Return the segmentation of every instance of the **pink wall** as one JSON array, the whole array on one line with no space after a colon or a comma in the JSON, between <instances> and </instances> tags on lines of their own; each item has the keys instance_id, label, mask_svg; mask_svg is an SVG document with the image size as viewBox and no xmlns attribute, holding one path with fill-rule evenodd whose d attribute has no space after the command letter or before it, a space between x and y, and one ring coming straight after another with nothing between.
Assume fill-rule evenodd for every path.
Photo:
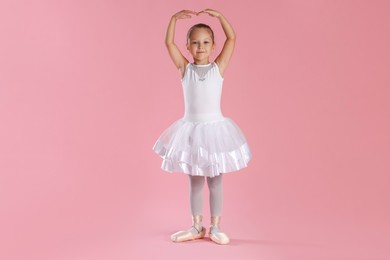
<instances>
[{"instance_id":1,"label":"pink wall","mask_svg":"<svg viewBox=\"0 0 390 260\"><path fill-rule=\"evenodd\" d=\"M203 250L217 259L302 259L390 259L385 247L390 233L389 185L390 127L390 21L388 1L248 1L151 1L100 0L96 1L2 0L0 7L0 259L154 259L158 256L196 255L193 250ZM151 150L156 138L169 124L183 115L183 105L179 74L168 56L163 43L166 27L171 15L182 9L200 10L208 7L220 10L231 22L238 36L235 52L225 76L222 111L237 122L247 136L253 155L249 168L225 177L224 229L231 235L232 243L223 250L209 243L174 244L169 241L169 234L190 225L187 176L160 171L161 160ZM223 43L223 32L215 18L204 16L178 22L176 37L178 46L184 47L186 30L194 23L205 22L214 27L219 51ZM209 218L208 204L205 200L204 218Z\"/></svg>"}]
</instances>

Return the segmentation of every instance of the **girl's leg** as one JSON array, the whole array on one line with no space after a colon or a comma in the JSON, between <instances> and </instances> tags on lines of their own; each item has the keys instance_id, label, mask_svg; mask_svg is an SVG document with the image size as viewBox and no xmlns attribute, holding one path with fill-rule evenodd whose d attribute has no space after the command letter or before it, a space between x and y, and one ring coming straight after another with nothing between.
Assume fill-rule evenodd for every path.
<instances>
[{"instance_id":1,"label":"girl's leg","mask_svg":"<svg viewBox=\"0 0 390 260\"><path fill-rule=\"evenodd\" d=\"M220 231L219 223L221 218L222 210L223 199L222 178L222 174L213 178L208 177L207 180L210 196L210 203L211 221L211 225L210 229L209 234L211 240L218 244L228 244L230 240L226 234Z\"/></svg>"},{"instance_id":2,"label":"girl's leg","mask_svg":"<svg viewBox=\"0 0 390 260\"><path fill-rule=\"evenodd\" d=\"M199 176L193 176L189 175L190 185L190 204L192 216L192 229L177 232L171 236L172 241L177 242L182 242L202 238L205 236L206 230L202 225L203 198L203 190L205 179L205 177Z\"/></svg>"},{"instance_id":3,"label":"girl's leg","mask_svg":"<svg viewBox=\"0 0 390 260\"><path fill-rule=\"evenodd\" d=\"M222 212L223 197L222 180L222 173L221 175L210 178L211 177L207 177L207 181L210 195L209 199L211 216L221 216Z\"/></svg>"},{"instance_id":4,"label":"girl's leg","mask_svg":"<svg viewBox=\"0 0 390 260\"><path fill-rule=\"evenodd\" d=\"M201 176L193 176L189 175L190 181L190 200L191 212L193 216L200 215L202 215L203 207L203 189L205 181L205 177Z\"/></svg>"}]
</instances>

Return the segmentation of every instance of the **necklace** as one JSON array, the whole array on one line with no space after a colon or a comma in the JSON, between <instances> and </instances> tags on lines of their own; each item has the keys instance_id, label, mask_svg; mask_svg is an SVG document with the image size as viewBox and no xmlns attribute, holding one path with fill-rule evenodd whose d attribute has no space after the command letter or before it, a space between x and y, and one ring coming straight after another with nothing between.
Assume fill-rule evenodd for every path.
<instances>
[{"instance_id":1,"label":"necklace","mask_svg":"<svg viewBox=\"0 0 390 260\"><path fill-rule=\"evenodd\" d=\"M193 64L193 66L194 70L198 76L198 78L200 81L204 81L206 79L206 75L211 68L213 66L209 66L212 64L210 63L208 64L203 65L199 65Z\"/></svg>"}]
</instances>

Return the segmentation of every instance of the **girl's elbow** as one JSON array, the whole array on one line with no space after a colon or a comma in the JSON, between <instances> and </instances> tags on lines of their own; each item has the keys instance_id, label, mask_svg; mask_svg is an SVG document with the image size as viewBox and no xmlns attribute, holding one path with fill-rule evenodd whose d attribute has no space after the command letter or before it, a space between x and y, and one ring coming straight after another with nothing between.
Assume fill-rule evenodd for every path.
<instances>
[{"instance_id":1,"label":"girl's elbow","mask_svg":"<svg viewBox=\"0 0 390 260\"><path fill-rule=\"evenodd\" d=\"M236 40L236 36L234 35L230 36L226 39L233 42L237 41Z\"/></svg>"},{"instance_id":2,"label":"girl's elbow","mask_svg":"<svg viewBox=\"0 0 390 260\"><path fill-rule=\"evenodd\" d=\"M227 39L234 41L236 40L236 34L237 33L233 32L227 35Z\"/></svg>"}]
</instances>

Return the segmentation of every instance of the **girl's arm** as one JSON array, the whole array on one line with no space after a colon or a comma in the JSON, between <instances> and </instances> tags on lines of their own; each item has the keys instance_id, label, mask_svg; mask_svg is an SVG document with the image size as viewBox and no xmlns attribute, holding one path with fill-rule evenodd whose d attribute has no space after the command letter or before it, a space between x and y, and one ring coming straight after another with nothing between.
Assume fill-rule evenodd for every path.
<instances>
[{"instance_id":1,"label":"girl's arm","mask_svg":"<svg viewBox=\"0 0 390 260\"><path fill-rule=\"evenodd\" d=\"M221 74L222 76L224 72L229 63L229 62L234 50L236 35L232 27L225 17L220 13L217 11L210 9L206 9L198 13L207 13L211 16L218 18L221 24L223 29L226 36L226 39L223 48L221 52L215 60L215 61L218 65Z\"/></svg>"},{"instance_id":2,"label":"girl's arm","mask_svg":"<svg viewBox=\"0 0 390 260\"><path fill-rule=\"evenodd\" d=\"M185 66L189 63L187 59L183 56L179 49L174 42L174 38L176 21L179 19L184 19L191 18L190 14L195 14L196 16L196 12L188 10L184 10L177 13L172 16L168 26L165 38L165 44L169 53L169 54L175 65L180 71L183 75L185 70Z\"/></svg>"}]
</instances>

